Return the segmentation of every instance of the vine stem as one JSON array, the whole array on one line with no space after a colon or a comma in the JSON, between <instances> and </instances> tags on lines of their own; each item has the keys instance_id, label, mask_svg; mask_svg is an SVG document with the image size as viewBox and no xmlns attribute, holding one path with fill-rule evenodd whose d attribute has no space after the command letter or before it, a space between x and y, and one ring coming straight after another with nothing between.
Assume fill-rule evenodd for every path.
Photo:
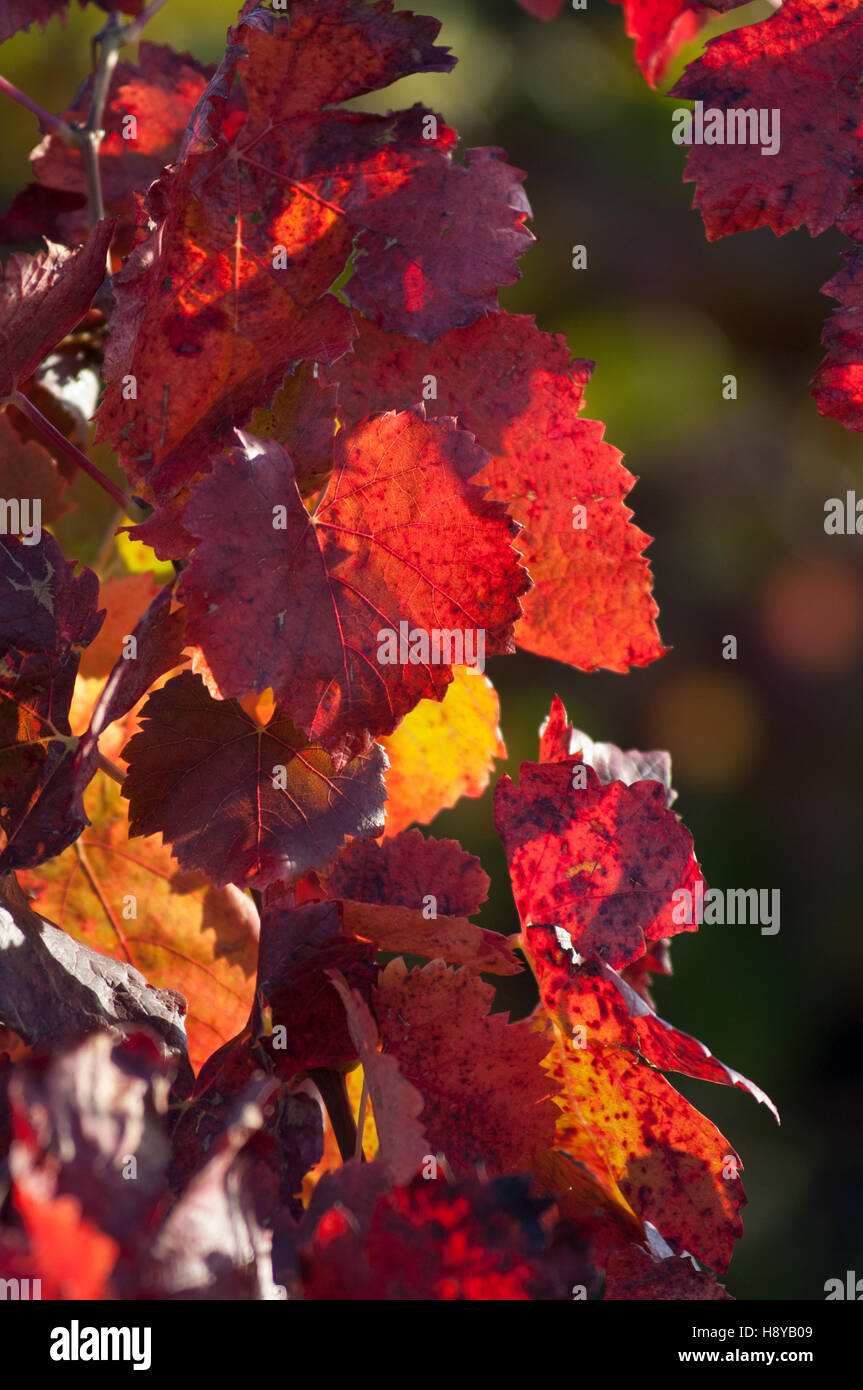
<instances>
[{"instance_id":1,"label":"vine stem","mask_svg":"<svg viewBox=\"0 0 863 1390\"><path fill-rule=\"evenodd\" d=\"M146 25L165 4L167 0L150 0L150 2L137 18L133 19L123 30L123 43L131 43L137 41Z\"/></svg>"},{"instance_id":2,"label":"vine stem","mask_svg":"<svg viewBox=\"0 0 863 1390\"><path fill-rule=\"evenodd\" d=\"M134 505L114 482L75 445L62 434L22 392L15 390L8 399L55 447L99 485L123 510L124 515L130 515L130 506Z\"/></svg>"},{"instance_id":3,"label":"vine stem","mask_svg":"<svg viewBox=\"0 0 863 1390\"><path fill-rule=\"evenodd\" d=\"M116 11L112 11L105 26L93 40L93 48L99 44L99 58L96 67L89 112L84 126L73 128L74 137L81 151L86 173L90 218L93 224L104 218L105 214L99 159L99 152L104 133L102 125L110 85L119 57L119 50L124 42L124 28ZM110 252L107 270L110 276Z\"/></svg>"},{"instance_id":4,"label":"vine stem","mask_svg":"<svg viewBox=\"0 0 863 1390\"><path fill-rule=\"evenodd\" d=\"M90 220L94 224L105 216L99 155L103 134L102 125L107 98L121 47L137 41L146 25L165 4L167 0L151 0L139 16L127 24L122 23L118 11L112 10L105 25L93 41L93 51L99 45L99 57L96 65L92 99L86 123L72 125L49 112L0 74L0 90L35 115L43 132L53 133L80 150L84 164L87 183ZM108 275L112 271L108 255Z\"/></svg>"},{"instance_id":5,"label":"vine stem","mask_svg":"<svg viewBox=\"0 0 863 1390\"><path fill-rule=\"evenodd\" d=\"M55 133L71 144L75 142L75 133L72 129L62 118L52 114L35 101L22 92L12 83L4 77L0 76L0 90L23 107L35 115L43 131Z\"/></svg>"}]
</instances>

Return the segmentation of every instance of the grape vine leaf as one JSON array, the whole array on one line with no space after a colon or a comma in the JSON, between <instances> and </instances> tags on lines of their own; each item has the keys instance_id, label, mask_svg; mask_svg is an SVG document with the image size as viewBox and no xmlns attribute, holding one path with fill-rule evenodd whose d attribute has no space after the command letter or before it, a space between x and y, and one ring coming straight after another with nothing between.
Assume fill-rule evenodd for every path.
<instances>
[{"instance_id":1,"label":"grape vine leaf","mask_svg":"<svg viewBox=\"0 0 863 1390\"><path fill-rule=\"evenodd\" d=\"M186 1001L171 989L155 990L133 966L110 959L80 943L35 912L13 874L0 878L0 947L3 951L4 969L0 977L0 1014L28 1044L59 1041L67 1036L89 1030L121 1030L141 1023L151 1028L171 1055L184 1061L187 1049L183 1018Z\"/></svg>"},{"instance_id":2,"label":"grape vine leaf","mask_svg":"<svg viewBox=\"0 0 863 1390\"><path fill-rule=\"evenodd\" d=\"M532 1155L552 1146L557 1111L552 1098L555 1089L540 1066L550 1044L533 1032L529 1020L510 1023L506 1013L489 1013L495 990L468 969L451 970L440 960L409 972L403 960L395 959L382 971L371 1001L385 1051L397 1058L401 1074L419 1090L424 1099L423 1122L433 1152L443 1152L454 1174L469 1174L479 1162L492 1176L525 1169Z\"/></svg>"},{"instance_id":3,"label":"grape vine leaf","mask_svg":"<svg viewBox=\"0 0 863 1390\"><path fill-rule=\"evenodd\" d=\"M296 877L331 860L348 836L379 835L383 827L383 753L376 746L338 771L320 745L311 745L278 710L265 727L255 722L235 700L215 700L199 676L186 671L149 696L141 715L141 728L124 750L129 768L123 791L130 803L130 835L149 835L161 831L183 869L204 871L218 888L230 883L263 887L276 880Z\"/></svg>"},{"instance_id":4,"label":"grape vine leaf","mask_svg":"<svg viewBox=\"0 0 863 1390\"><path fill-rule=\"evenodd\" d=\"M764 157L765 133L757 141L729 144L694 144L688 156L684 180L696 183L694 204L702 213L708 240L767 225L779 236L803 225L815 236L835 222L850 233L863 228L856 192L863 175L863 147L858 136L859 114L856 86L848 77L863 61L863 32L857 0L788 0L769 18L711 40L700 58L690 64L669 95L704 102L706 120L709 108L722 112L724 134L728 110L764 112L779 135L778 148Z\"/></svg>"},{"instance_id":5,"label":"grape vine leaf","mask_svg":"<svg viewBox=\"0 0 863 1390\"><path fill-rule=\"evenodd\" d=\"M253 999L259 931L258 915L251 898L232 885L216 889L202 876L181 872L167 847L155 836L129 841L126 807L117 784L100 772L85 793L84 805L89 824L77 842L55 859L21 875L21 883L33 896L34 909L67 932L71 938L117 961L129 961L154 987L174 989L185 998L189 1058L196 1073L214 1050L235 1035L247 1020Z\"/></svg>"},{"instance_id":6,"label":"grape vine leaf","mask_svg":"<svg viewBox=\"0 0 863 1390\"><path fill-rule=\"evenodd\" d=\"M148 192L147 207L155 228L114 280L117 304L106 361L107 393L99 414L100 435L119 447L122 465L137 488L150 486L153 499L164 503L206 466L215 442L228 443L228 426L245 424L254 407L266 406L292 364L304 358L327 362L344 353L353 335L349 312L330 290L353 254L353 274L343 293L361 309L391 326L431 337L493 308L498 287L517 278L517 261L532 239L523 225L528 212L517 172L507 168L497 150L472 151L464 164L453 163L454 133L421 107L384 116L335 109L339 103L411 73L446 71L453 65L447 50L433 46L438 22L358 0L293 0L289 17L257 8L230 32L226 57L197 107L178 160ZM137 381L137 400L124 400L121 382L131 374ZM425 215L429 206L442 209L437 221Z\"/></svg>"},{"instance_id":7,"label":"grape vine leaf","mask_svg":"<svg viewBox=\"0 0 863 1390\"><path fill-rule=\"evenodd\" d=\"M366 840L355 840L342 852L324 883L329 896L340 901L346 928L358 936L374 941L380 950L417 955L500 975L519 973L522 967L502 935L476 926L467 920L486 899L489 880L476 857L466 853L455 840L425 839L418 830L409 830L380 844Z\"/></svg>"},{"instance_id":8,"label":"grape vine leaf","mask_svg":"<svg viewBox=\"0 0 863 1390\"><path fill-rule=\"evenodd\" d=\"M336 429L336 387L324 385L314 364L302 361L286 379L274 398L271 409L256 409L251 418L249 433L258 437L274 439L284 447L291 459L298 489L304 498L311 496L327 482L333 466L333 445Z\"/></svg>"},{"instance_id":9,"label":"grape vine leaf","mask_svg":"<svg viewBox=\"0 0 863 1390\"><path fill-rule=\"evenodd\" d=\"M675 814L666 808L666 789L656 781L602 783L594 769L570 757L554 763L522 764L518 789L508 776L500 779L495 795L495 824L506 850L517 908L523 925L553 923L567 930L579 955L596 957L618 969L643 956L647 942L670 937L683 930L697 930L695 922L678 921L676 890L694 894L703 882L693 850L692 837Z\"/></svg>"},{"instance_id":10,"label":"grape vine leaf","mask_svg":"<svg viewBox=\"0 0 863 1390\"><path fill-rule=\"evenodd\" d=\"M732 1296L712 1275L698 1269L689 1257L672 1255L659 1259L635 1244L611 1253L606 1268L605 1300L696 1301L732 1300Z\"/></svg>"},{"instance_id":11,"label":"grape vine leaf","mask_svg":"<svg viewBox=\"0 0 863 1390\"><path fill-rule=\"evenodd\" d=\"M601 1025L616 1035L618 1047L627 1049L638 1060L663 1071L675 1071L691 1077L740 1088L767 1107L778 1123L779 1119L775 1105L761 1088L716 1058L706 1045L663 1020L625 981L618 973L600 961L576 962L571 940L563 928L527 928L531 963L545 1007L554 1018L566 1017L570 1007L570 995L578 993L578 1017L589 1026Z\"/></svg>"},{"instance_id":12,"label":"grape vine leaf","mask_svg":"<svg viewBox=\"0 0 863 1390\"><path fill-rule=\"evenodd\" d=\"M631 748L625 752L609 742L595 742L585 733L574 728L568 721L566 711L559 697L555 696L552 702L549 715L540 729L540 762L553 762L573 756L594 769L603 784L620 781L630 785L634 782L646 780L661 782L666 789L666 806L670 807L678 795L671 785L671 762L669 754L661 749L643 752Z\"/></svg>"},{"instance_id":13,"label":"grape vine leaf","mask_svg":"<svg viewBox=\"0 0 863 1390\"><path fill-rule=\"evenodd\" d=\"M241 447L216 461L212 474L194 487L183 524L200 538L179 584L190 638L202 647L222 692L232 697L271 688L284 713L331 752L338 765L365 751L377 735L391 733L400 718L424 696L440 699L451 677L451 661L464 659L452 638L461 633L462 646L482 630L486 656L512 650L512 625L520 612L519 596L530 586L511 543L518 530L500 503L489 501L470 479L487 458L468 433L446 420L426 421L421 409L378 417L337 435L333 474L311 518L298 493L290 460L280 445L241 434ZM445 632L447 645L408 665L382 654L382 631L398 643L402 625L411 642L413 630ZM230 505L234 522L226 533L225 506Z\"/></svg>"},{"instance_id":14,"label":"grape vine leaf","mask_svg":"<svg viewBox=\"0 0 863 1390\"><path fill-rule=\"evenodd\" d=\"M392 734L380 739L390 765L385 776L387 794L385 835L396 835L415 821L427 824L442 810L454 805L461 796L480 797L487 786L495 760L508 756L499 726L500 709L497 694L487 677L472 667L453 667L453 679L440 703L424 700L407 714Z\"/></svg>"},{"instance_id":15,"label":"grape vine leaf","mask_svg":"<svg viewBox=\"0 0 863 1390\"><path fill-rule=\"evenodd\" d=\"M449 333L430 346L403 335L387 333L357 316L355 349L323 373L326 379L339 384L339 418L345 425L375 411L408 408L423 396L428 414L456 417L493 456L476 479L524 526L515 542L534 581L515 631L517 646L592 671L600 667L621 671L650 662L664 653L656 628L651 571L643 552L650 539L633 524L624 500L635 480L622 464L622 454L603 440L604 425L579 417L592 364L573 360L563 337L539 332L532 318L499 311Z\"/></svg>"},{"instance_id":16,"label":"grape vine leaf","mask_svg":"<svg viewBox=\"0 0 863 1390\"><path fill-rule=\"evenodd\" d=\"M631 1031L619 1033L617 1014L605 1010L606 1001L584 988L580 972L554 927L527 928L522 936L524 952L539 981L542 1006L533 1019L537 1035L547 1052L543 1065L559 1092L560 1111L552 1147L582 1165L612 1196L644 1222L650 1221L679 1254L687 1250L713 1269L725 1270L742 1227L738 1209L744 1204L739 1158L716 1127L693 1107L632 1044ZM549 971L542 961L557 952L561 973Z\"/></svg>"},{"instance_id":17,"label":"grape vine leaf","mask_svg":"<svg viewBox=\"0 0 863 1390\"><path fill-rule=\"evenodd\" d=\"M627 35L635 41L635 61L650 86L654 87L662 80L682 48L694 40L702 28L718 15L744 4L747 0L706 0L702 3L689 3L685 0L611 0L623 6Z\"/></svg>"},{"instance_id":18,"label":"grape vine leaf","mask_svg":"<svg viewBox=\"0 0 863 1390\"><path fill-rule=\"evenodd\" d=\"M0 0L0 42L4 41L20 30L28 28L32 23L38 23L43 28L53 18L59 15L65 19L71 0ZM148 0L101 0L94 0L104 10L114 9L129 15L139 15ZM84 8L89 0L79 0L80 7Z\"/></svg>"},{"instance_id":19,"label":"grape vine leaf","mask_svg":"<svg viewBox=\"0 0 863 1390\"><path fill-rule=\"evenodd\" d=\"M812 386L812 393L820 413L836 420L846 428L859 433L863 428L863 327L861 323L861 308L863 304L863 247L856 246L844 253L847 265L822 288L822 292L839 301L841 306L825 324L821 341L827 355L815 374Z\"/></svg>"},{"instance_id":20,"label":"grape vine leaf","mask_svg":"<svg viewBox=\"0 0 863 1390\"><path fill-rule=\"evenodd\" d=\"M706 0L702 3L689 3L685 0L611 0L623 6L627 36L635 40L635 61L652 88L660 81L681 49L695 38L702 27L714 16L743 4L746 0ZM525 10L543 20L553 20L560 12L567 0L517 0Z\"/></svg>"},{"instance_id":21,"label":"grape vine leaf","mask_svg":"<svg viewBox=\"0 0 863 1390\"><path fill-rule=\"evenodd\" d=\"M306 903L296 909L267 905L262 921L258 992L261 1006L270 1009L273 1028L284 1027L285 1037L276 1041L269 1028L263 1034L256 1028L257 1014L252 1021L258 1044L272 1060L270 1067L285 1079L314 1068L339 1068L354 1063L358 1055L346 1021L345 1013L330 976L334 971L362 997L369 998L374 976L375 946L355 940L345 929L342 912L337 902Z\"/></svg>"},{"instance_id":22,"label":"grape vine leaf","mask_svg":"<svg viewBox=\"0 0 863 1390\"><path fill-rule=\"evenodd\" d=\"M96 224L83 246L72 250L48 242L47 250L32 256L17 252L10 257L0 280L0 316L4 325L0 334L0 398L9 395L32 374L53 347L74 328L88 309L105 276L107 253L113 233L114 221L105 219Z\"/></svg>"}]
</instances>

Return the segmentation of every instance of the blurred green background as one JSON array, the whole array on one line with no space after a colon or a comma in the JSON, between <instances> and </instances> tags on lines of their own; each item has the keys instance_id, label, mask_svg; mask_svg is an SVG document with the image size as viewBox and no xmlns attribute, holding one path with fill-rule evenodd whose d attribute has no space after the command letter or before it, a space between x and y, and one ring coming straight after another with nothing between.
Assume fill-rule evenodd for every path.
<instances>
[{"instance_id":1,"label":"blurred green background","mask_svg":"<svg viewBox=\"0 0 863 1390\"><path fill-rule=\"evenodd\" d=\"M407 80L363 104L379 108L424 100L457 127L465 144L500 144L527 176L538 243L522 263L523 279L501 297L506 308L535 315L541 328L564 333L574 354L598 361L585 413L600 420L640 481L629 499L638 524L656 539L651 549L662 636L672 650L652 667L626 675L586 674L525 655L491 661L488 671L500 691L509 773L536 756L537 730L555 692L592 738L672 751L678 802L710 885L781 889L781 931L770 937L749 926L708 926L673 943L674 976L654 985L659 1011L769 1091L783 1115L781 1128L743 1092L674 1080L738 1148L745 1166L745 1230L726 1283L740 1299L824 1299L824 1281L863 1266L861 1053L863 954L860 949L858 784L863 765L863 569L859 538L824 536L824 502L863 485L860 442L814 409L807 384L821 357L819 332L832 303L817 292L841 265L839 235L750 233L709 245L682 176L685 152L671 142L671 100L649 90L634 65L620 9L597 1L544 26L508 0L428 0L460 62L453 75ZM66 108L89 67L88 41L104 17L93 8L4 45L0 71L53 111ZM433 822L434 835L454 835L480 857L494 884L483 922L507 933L518 928L500 846L493 831L491 789L480 802L465 801ZM169 0L146 35L217 62L235 8L224 0ZM4 209L28 175L27 154L39 135L30 115L1 98L4 147L0 200ZM707 35L770 13L761 2L714 23ZM571 270L572 245L587 246L588 269ZM737 375L738 400L722 400L722 377ZM722 660L722 638L737 636L738 661ZM530 1007L523 983L511 995L514 1012ZM685 51L664 88L699 49Z\"/></svg>"}]
</instances>

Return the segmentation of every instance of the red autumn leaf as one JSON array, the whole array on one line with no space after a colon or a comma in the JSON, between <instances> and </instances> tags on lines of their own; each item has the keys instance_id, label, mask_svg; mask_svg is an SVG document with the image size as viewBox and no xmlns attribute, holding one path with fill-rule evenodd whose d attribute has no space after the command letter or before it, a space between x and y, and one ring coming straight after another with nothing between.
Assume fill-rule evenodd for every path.
<instances>
[{"instance_id":1,"label":"red autumn leaf","mask_svg":"<svg viewBox=\"0 0 863 1390\"><path fill-rule=\"evenodd\" d=\"M820 365L813 380L812 390L819 412L838 421L846 428L858 432L863 430L863 326L861 312L863 305L863 248L856 247L844 253L847 264L821 291L839 301L841 306L825 324L821 341L828 355Z\"/></svg>"},{"instance_id":2,"label":"red autumn leaf","mask_svg":"<svg viewBox=\"0 0 863 1390\"><path fill-rule=\"evenodd\" d=\"M0 42L4 41L17 31L28 28L32 23L39 23L42 28L54 17L60 15L65 19L71 0L0 0ZM113 9L129 15L139 15L148 0L114 0L94 0L104 10ZM89 0L78 0L80 7L84 8Z\"/></svg>"},{"instance_id":3,"label":"red autumn leaf","mask_svg":"<svg viewBox=\"0 0 863 1390\"><path fill-rule=\"evenodd\" d=\"M566 930L580 956L594 956L619 969L644 954L647 939L653 941L697 928L695 923L678 922L676 891L696 892L695 884L703 882L693 851L692 838L677 816L666 808L666 790L655 781L602 783L595 771L575 758L554 763L522 764L518 789L507 776L496 787L495 824L507 852L514 895L522 924L554 924Z\"/></svg>"},{"instance_id":4,"label":"red autumn leaf","mask_svg":"<svg viewBox=\"0 0 863 1390\"><path fill-rule=\"evenodd\" d=\"M540 333L532 318L497 311L428 345L406 336L386 333L358 317L355 349L324 374L339 385L339 418L346 424L378 410L409 408L423 396L428 413L455 417L493 457L476 479L525 527L515 541L535 584L523 601L524 615L516 625L515 638L521 648L593 671L599 666L621 671L646 664L664 653L656 630L651 571L643 553L649 538L634 525L624 499L635 480L623 466L621 453L603 440L603 425L578 417L592 364L573 361L562 336Z\"/></svg>"},{"instance_id":5,"label":"red autumn leaf","mask_svg":"<svg viewBox=\"0 0 863 1390\"><path fill-rule=\"evenodd\" d=\"M41 798L46 789L53 794L55 779L64 777L78 740L71 735L68 717L81 651L98 633L103 614L97 611L98 580L87 568L76 576L75 565L67 562L51 534L43 531L36 545L9 535L0 538L0 791L0 824L6 840L0 858L0 872L37 863L67 847L85 824L82 811L77 818L41 814Z\"/></svg>"},{"instance_id":6,"label":"red autumn leaf","mask_svg":"<svg viewBox=\"0 0 863 1390\"><path fill-rule=\"evenodd\" d=\"M559 697L554 696L549 715L540 729L540 762L553 762L573 756L592 767L603 784L619 780L629 785L639 780L660 781L666 789L666 804L669 808L678 796L671 785L671 758L665 750L654 750L647 752L631 749L625 752L609 742L595 742L585 733L574 728L568 721L566 711Z\"/></svg>"},{"instance_id":7,"label":"red autumn leaf","mask_svg":"<svg viewBox=\"0 0 863 1390\"><path fill-rule=\"evenodd\" d=\"M705 1301L728 1300L732 1297L713 1276L697 1269L690 1258L671 1255L664 1258L657 1258L635 1244L611 1253L606 1268L607 1279L604 1299L615 1301Z\"/></svg>"},{"instance_id":8,"label":"red autumn leaf","mask_svg":"<svg viewBox=\"0 0 863 1390\"><path fill-rule=\"evenodd\" d=\"M533 1021L538 1040L549 1050L542 1066L558 1093L559 1114L552 1148L585 1168L596 1181L643 1222L651 1222L679 1254L688 1251L715 1270L727 1269L735 1241L743 1232L738 1209L746 1202L739 1175L741 1164L726 1138L669 1083L639 1047L631 1026L596 993L584 985L581 970L573 967L570 947L564 951L553 927L537 927L524 932L524 951L538 978L542 1003ZM548 1173L545 1154L533 1165L538 1176ZM557 1197L555 1183L541 1189ZM548 969L549 957L557 961L558 970ZM565 1170L551 1170L556 1182Z\"/></svg>"},{"instance_id":9,"label":"red autumn leaf","mask_svg":"<svg viewBox=\"0 0 863 1390\"><path fill-rule=\"evenodd\" d=\"M837 221L852 234L863 226L854 198L863 173L863 150L858 133L860 121L857 85L847 78L863 61L863 34L856 0L788 0L769 18L713 39L672 89L670 95L703 102L705 123L711 110L719 111L724 140L729 112L765 112L779 136L778 150L763 156L764 138L759 127L758 140L747 134L746 143L694 144L688 156L685 179L696 184L694 205L701 210L708 240L767 225L779 236L803 225L815 236Z\"/></svg>"},{"instance_id":10,"label":"red autumn leaf","mask_svg":"<svg viewBox=\"0 0 863 1390\"><path fill-rule=\"evenodd\" d=\"M230 882L261 887L276 880L298 876L332 859L348 835L379 835L383 827L383 755L376 747L338 771L322 747L309 744L278 710L266 726L258 725L235 700L213 700L200 676L187 672L175 677L150 696L141 714L142 729L125 748L129 769L123 790L130 803L131 835L163 833L182 868L203 870L219 888Z\"/></svg>"},{"instance_id":11,"label":"red autumn leaf","mask_svg":"<svg viewBox=\"0 0 863 1390\"><path fill-rule=\"evenodd\" d=\"M626 34L635 40L635 60L650 85L655 86L662 78L682 47L693 40L704 25L719 12L724 12L742 4L746 0L706 0L703 4L687 3L683 0L612 0L624 7ZM553 20L560 12L567 0L517 0L525 10L543 20Z\"/></svg>"},{"instance_id":12,"label":"red autumn leaf","mask_svg":"<svg viewBox=\"0 0 863 1390\"><path fill-rule=\"evenodd\" d=\"M49 244L47 250L34 256L17 253L8 259L0 284L0 316L3 322L3 332L0 338L0 398L10 394L31 375L51 349L74 328L88 309L105 276L107 251L113 234L113 221L103 220L96 224L83 246L71 251L62 246Z\"/></svg>"},{"instance_id":13,"label":"red autumn leaf","mask_svg":"<svg viewBox=\"0 0 863 1390\"><path fill-rule=\"evenodd\" d=\"M371 841L355 841L342 852L327 880L327 889L331 897L411 908L421 908L426 894L434 894L434 913L446 916L472 916L488 896L489 880L476 856L467 854L455 840L439 840L425 837L415 828L381 844Z\"/></svg>"},{"instance_id":14,"label":"red autumn leaf","mask_svg":"<svg viewBox=\"0 0 863 1390\"><path fill-rule=\"evenodd\" d=\"M384 1050L397 1058L401 1074L419 1090L425 1102L422 1119L433 1152L442 1152L454 1173L472 1173L477 1163L493 1175L526 1169L532 1155L552 1146L556 1109L551 1097L555 1090L540 1066L549 1044L535 1035L528 1020L510 1023L506 1013L489 1014L495 990L467 969L451 970L441 960L408 972L403 960L396 959L382 972L372 1000Z\"/></svg>"},{"instance_id":15,"label":"red autumn leaf","mask_svg":"<svg viewBox=\"0 0 863 1390\"><path fill-rule=\"evenodd\" d=\"M417 1179L412 1185L382 1191L372 1164L362 1171L358 1194L345 1192L348 1169L327 1180L333 1199L299 1250L303 1299L314 1300L520 1301L570 1298L573 1282L594 1290L597 1280L583 1246L574 1242L561 1256L553 1249L541 1217L546 1204L531 1198L524 1178L503 1178L489 1184L470 1179L454 1185Z\"/></svg>"},{"instance_id":16,"label":"red autumn leaf","mask_svg":"<svg viewBox=\"0 0 863 1390\"><path fill-rule=\"evenodd\" d=\"M24 29L37 22L43 27L56 15L65 13L71 0L0 0L0 42L4 41L17 31Z\"/></svg>"},{"instance_id":17,"label":"red autumn leaf","mask_svg":"<svg viewBox=\"0 0 863 1390\"><path fill-rule=\"evenodd\" d=\"M614 970L600 961L589 961L579 965L574 960L572 942L562 928L528 927L524 937L543 1003L551 1016L577 1016L588 1028L600 1026L615 1036L617 1047L630 1051L633 1057L660 1070L679 1072L687 1076L743 1089L768 1108L778 1122L778 1114L770 1098L754 1083L717 1059L706 1045L664 1021ZM577 1010L573 1010L570 1000L577 996Z\"/></svg>"},{"instance_id":18,"label":"red autumn leaf","mask_svg":"<svg viewBox=\"0 0 863 1390\"><path fill-rule=\"evenodd\" d=\"M119 61L112 76L102 123L105 133L99 148L99 167L105 208L118 222L113 254L127 254L132 249L135 226L135 193L142 194L175 158L192 112L214 71L184 54L174 53L169 47L142 42L136 64ZM51 132L32 150L31 163L37 182L22 189L0 222L0 234L18 241L50 232L63 242L74 242L82 233L86 236L88 192L86 169L81 151ZM61 114L67 124L85 124L89 112L95 79L92 75L80 90L73 105Z\"/></svg>"},{"instance_id":19,"label":"red autumn leaf","mask_svg":"<svg viewBox=\"0 0 863 1390\"><path fill-rule=\"evenodd\" d=\"M245 424L253 408L267 405L290 365L303 358L331 362L347 348L353 335L348 312L329 290L356 251L353 275L344 293L359 307L393 327L432 336L493 308L498 286L516 279L516 260L530 242L520 178L494 151L473 151L464 165L452 163L454 134L421 107L384 116L334 109L339 103L411 73L448 70L453 60L433 44L438 22L359 0L295 0L289 18L258 9L231 32L225 60L198 107L178 161L148 192L148 209L157 226L114 281L118 302L106 364L108 391L99 417L101 435L118 443L129 478L164 503L206 466L215 438L227 444L229 424ZM129 374L137 379L137 400L124 401L120 383ZM443 209L436 223L428 207Z\"/></svg>"},{"instance_id":20,"label":"red autumn leaf","mask_svg":"<svg viewBox=\"0 0 863 1390\"><path fill-rule=\"evenodd\" d=\"M168 502L156 508L147 520L134 526L119 528L129 533L130 539L152 548L158 558L164 561L179 560L187 556L196 543L196 538L184 527L182 518L190 496L190 490L187 486Z\"/></svg>"},{"instance_id":21,"label":"red autumn leaf","mask_svg":"<svg viewBox=\"0 0 863 1390\"><path fill-rule=\"evenodd\" d=\"M696 38L700 30L720 13L724 13L746 2L746 0L704 0L703 4L687 3L683 0L612 0L623 5L627 35L635 41L635 60L649 85L653 87L661 81L681 49Z\"/></svg>"},{"instance_id":22,"label":"red autumn leaf","mask_svg":"<svg viewBox=\"0 0 863 1390\"><path fill-rule=\"evenodd\" d=\"M486 656L512 650L512 623L520 612L519 596L530 585L510 543L517 530L500 503L491 502L469 478L486 460L469 435L447 420L427 422L420 410L378 417L337 436L332 477L310 518L298 493L289 458L279 444L242 435L243 447L217 460L211 476L195 486L182 524L200 539L180 582L190 638L202 647L222 692L230 697L271 688L284 713L332 752L339 764L367 749L376 736L391 732L402 716L425 696L441 699L451 676L451 663L465 661L455 637L477 657L480 630ZM401 664L400 624L408 636L418 629L428 648L421 663ZM445 634L436 654L430 644L434 632ZM388 633L398 650L381 654ZM226 504L234 518L229 532L224 525Z\"/></svg>"},{"instance_id":23,"label":"red autumn leaf","mask_svg":"<svg viewBox=\"0 0 863 1390\"><path fill-rule=\"evenodd\" d=\"M396 1057L377 1051L379 1039L375 1021L365 1001L357 991L350 989L340 972L328 972L344 1007L352 1040L363 1067L364 1081L369 1091L380 1148L379 1157L388 1167L396 1184L407 1184L416 1175L428 1144L420 1117L423 1106L423 1098L419 1091L401 1075Z\"/></svg>"},{"instance_id":24,"label":"red autumn leaf","mask_svg":"<svg viewBox=\"0 0 863 1390\"><path fill-rule=\"evenodd\" d=\"M574 755L594 769L603 784L620 781L628 785L638 781L660 781L666 790L665 804L669 808L678 796L671 784L671 760L667 751L655 750L646 753L633 749L623 751L612 743L597 743L569 723L565 708L559 697L554 696L549 715L540 728L540 762L554 762ZM652 1008L649 991L652 974L672 974L668 941L660 939L652 944L643 955L626 966L622 977Z\"/></svg>"},{"instance_id":25,"label":"red autumn leaf","mask_svg":"<svg viewBox=\"0 0 863 1390\"><path fill-rule=\"evenodd\" d=\"M441 959L478 970L501 975L518 973L522 967L502 935L478 927L467 920L486 899L489 880L476 857L465 853L456 841L425 839L418 830L409 830L380 844L366 840L354 840L342 853L324 883L329 896L340 901L346 927L355 934L375 942L379 949Z\"/></svg>"}]
</instances>

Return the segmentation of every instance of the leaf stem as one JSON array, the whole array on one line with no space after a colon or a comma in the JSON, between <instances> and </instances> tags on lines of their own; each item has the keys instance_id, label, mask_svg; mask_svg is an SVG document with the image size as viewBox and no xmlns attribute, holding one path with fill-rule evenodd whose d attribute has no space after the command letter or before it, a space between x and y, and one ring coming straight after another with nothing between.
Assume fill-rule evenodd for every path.
<instances>
[{"instance_id":1,"label":"leaf stem","mask_svg":"<svg viewBox=\"0 0 863 1390\"><path fill-rule=\"evenodd\" d=\"M92 462L45 417L35 404L19 390L14 390L9 399L52 444L56 448L96 482L123 510L124 515L130 515L130 506L134 505L123 493L119 487Z\"/></svg>"},{"instance_id":2,"label":"leaf stem","mask_svg":"<svg viewBox=\"0 0 863 1390\"><path fill-rule=\"evenodd\" d=\"M43 131L55 133L71 144L76 142L76 136L73 130L62 118L52 114L35 101L22 92L5 77L0 76L0 90L12 99L35 115Z\"/></svg>"},{"instance_id":3,"label":"leaf stem","mask_svg":"<svg viewBox=\"0 0 863 1390\"><path fill-rule=\"evenodd\" d=\"M348 1097L345 1074L332 1068L321 1067L308 1070L308 1075L316 1086L324 1102L342 1160L346 1162L354 1157L357 1149L357 1129Z\"/></svg>"},{"instance_id":4,"label":"leaf stem","mask_svg":"<svg viewBox=\"0 0 863 1390\"><path fill-rule=\"evenodd\" d=\"M101 770L107 775L121 785L125 782L125 776L118 766L100 752L98 754L98 763Z\"/></svg>"}]
</instances>

